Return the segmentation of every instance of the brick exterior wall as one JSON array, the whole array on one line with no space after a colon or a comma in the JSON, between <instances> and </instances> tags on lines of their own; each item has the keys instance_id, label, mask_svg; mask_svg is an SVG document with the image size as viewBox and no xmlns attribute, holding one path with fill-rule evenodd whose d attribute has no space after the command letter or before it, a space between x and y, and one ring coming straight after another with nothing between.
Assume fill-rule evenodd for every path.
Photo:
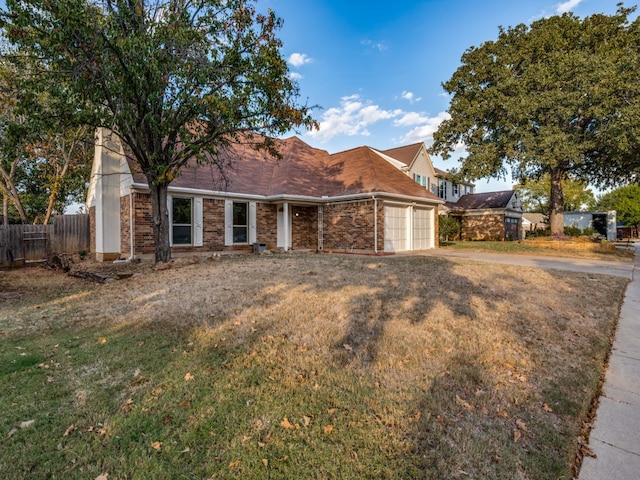
<instances>
[{"instance_id":1,"label":"brick exterior wall","mask_svg":"<svg viewBox=\"0 0 640 480\"><path fill-rule=\"evenodd\" d=\"M203 243L202 247L184 246L173 246L171 251L177 253L194 252L239 251L252 252L252 245L224 246L225 230L225 203L223 199L203 198ZM151 203L149 194L141 193L133 193L134 226L134 255L153 254L154 250ZM267 243L267 248L275 248L277 237L277 206L257 203L256 209L257 242ZM121 197L121 251L128 256L130 252L129 207L129 196Z\"/></svg>"},{"instance_id":2,"label":"brick exterior wall","mask_svg":"<svg viewBox=\"0 0 640 480\"><path fill-rule=\"evenodd\" d=\"M317 250L318 246L318 206L292 206L292 249L308 249Z\"/></svg>"},{"instance_id":3,"label":"brick exterior wall","mask_svg":"<svg viewBox=\"0 0 640 480\"><path fill-rule=\"evenodd\" d=\"M368 200L349 203L329 204L324 206L323 215L323 250L328 251L346 251L359 250L374 251L374 200ZM381 251L383 231L383 210L382 201L378 201L378 251Z\"/></svg>"},{"instance_id":4,"label":"brick exterior wall","mask_svg":"<svg viewBox=\"0 0 640 480\"><path fill-rule=\"evenodd\" d=\"M225 249L224 243L225 229L225 223L224 200L205 198L203 201L203 247L178 247L181 249L175 251L221 251Z\"/></svg>"},{"instance_id":5,"label":"brick exterior wall","mask_svg":"<svg viewBox=\"0 0 640 480\"><path fill-rule=\"evenodd\" d=\"M137 192L133 194L133 222L135 235L134 236L134 255L149 254L154 253L154 242L152 222L152 208L149 194ZM129 222L128 218L124 221Z\"/></svg>"},{"instance_id":6,"label":"brick exterior wall","mask_svg":"<svg viewBox=\"0 0 640 480\"><path fill-rule=\"evenodd\" d=\"M504 215L498 214L488 214L477 216L463 216L461 219L461 240L505 240Z\"/></svg>"},{"instance_id":7,"label":"brick exterior wall","mask_svg":"<svg viewBox=\"0 0 640 480\"><path fill-rule=\"evenodd\" d=\"M256 216L257 242L265 243L267 249L272 250L276 249L277 245L277 210L278 206L274 204L257 203L256 210Z\"/></svg>"},{"instance_id":8,"label":"brick exterior wall","mask_svg":"<svg viewBox=\"0 0 640 480\"><path fill-rule=\"evenodd\" d=\"M384 252L384 201L377 200L377 212L374 213L374 200L323 205L323 250L328 251L356 251L373 252L375 240L378 252ZM225 246L225 201L221 199L203 198L203 247L175 246L171 250L176 253L195 252L238 251L252 252L252 245ZM134 255L145 255L154 253L150 194L135 192L133 196ZM297 206L293 205L291 221L292 225L291 237L293 249L318 249L318 206ZM277 204L256 203L256 241L265 244L267 249L275 249L277 245ZM121 254L128 257L130 253L130 204L129 195L120 198L121 214ZM95 253L95 208L90 209L91 247ZM374 238L375 222L375 215L377 215L377 239ZM504 235L504 225L500 219L501 234ZM486 223L482 222L482 231L486 231Z\"/></svg>"}]
</instances>

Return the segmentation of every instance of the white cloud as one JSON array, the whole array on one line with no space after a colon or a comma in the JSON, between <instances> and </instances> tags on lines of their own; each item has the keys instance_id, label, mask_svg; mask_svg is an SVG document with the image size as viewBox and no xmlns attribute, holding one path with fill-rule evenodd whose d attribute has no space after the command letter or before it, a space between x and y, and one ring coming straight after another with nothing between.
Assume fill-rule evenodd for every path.
<instances>
[{"instance_id":1,"label":"white cloud","mask_svg":"<svg viewBox=\"0 0 640 480\"><path fill-rule=\"evenodd\" d=\"M394 123L398 126L403 126L418 125L402 137L400 144L410 144L420 142L424 142L429 147L433 142L433 135L443 121L450 118L449 112L440 112L437 116L433 117L423 116L416 113L408 113Z\"/></svg>"},{"instance_id":2,"label":"white cloud","mask_svg":"<svg viewBox=\"0 0 640 480\"><path fill-rule=\"evenodd\" d=\"M384 110L379 107L361 99L360 95L352 95L341 98L340 107L334 107L327 110L321 117L319 130L314 130L308 133L310 136L321 142L325 142L339 135L353 136L358 135L367 136L371 135L367 127L380 121L395 118L404 113L400 110Z\"/></svg>"},{"instance_id":3,"label":"white cloud","mask_svg":"<svg viewBox=\"0 0 640 480\"><path fill-rule=\"evenodd\" d=\"M571 11L580 4L583 0L567 0L567 1L560 3L556 5L556 11L558 14L562 14Z\"/></svg>"},{"instance_id":4,"label":"white cloud","mask_svg":"<svg viewBox=\"0 0 640 480\"><path fill-rule=\"evenodd\" d=\"M394 125L402 127L403 126L410 126L423 124L429 122L430 118L421 114L417 112L405 112L402 117L394 121Z\"/></svg>"},{"instance_id":5,"label":"white cloud","mask_svg":"<svg viewBox=\"0 0 640 480\"><path fill-rule=\"evenodd\" d=\"M366 39L366 40L361 41L361 44L365 46L370 47L377 50L381 52L387 50L387 46L384 43L380 42L376 42L370 39Z\"/></svg>"},{"instance_id":6,"label":"white cloud","mask_svg":"<svg viewBox=\"0 0 640 480\"><path fill-rule=\"evenodd\" d=\"M410 102L412 104L414 101L417 102L421 101L421 97L416 98L413 92L407 91L403 91L401 98L406 100Z\"/></svg>"},{"instance_id":7,"label":"white cloud","mask_svg":"<svg viewBox=\"0 0 640 480\"><path fill-rule=\"evenodd\" d=\"M288 62L295 67L299 67L306 64L310 63L313 61L310 57L305 54L299 53L294 53L289 56Z\"/></svg>"},{"instance_id":8,"label":"white cloud","mask_svg":"<svg viewBox=\"0 0 640 480\"><path fill-rule=\"evenodd\" d=\"M297 72L290 72L289 74L289 78L292 80L297 81L301 80L303 77L304 76Z\"/></svg>"}]
</instances>

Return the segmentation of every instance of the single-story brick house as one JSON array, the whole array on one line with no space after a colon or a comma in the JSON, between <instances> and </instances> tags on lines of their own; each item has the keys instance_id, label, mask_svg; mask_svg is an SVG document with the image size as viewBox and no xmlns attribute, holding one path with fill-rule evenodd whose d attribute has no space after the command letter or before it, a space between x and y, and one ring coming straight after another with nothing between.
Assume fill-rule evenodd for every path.
<instances>
[{"instance_id":1,"label":"single-story brick house","mask_svg":"<svg viewBox=\"0 0 640 480\"><path fill-rule=\"evenodd\" d=\"M251 251L256 247L334 252L357 252L378 254L436 248L438 208L442 201L389 163L376 151L366 146L334 154L312 147L296 137L276 141L282 158L277 159L244 145L235 145L219 159L225 165L224 176L216 165L199 165L193 160L169 186L170 240L173 252L206 253L233 251ZM87 200L92 236L91 249L98 260L129 258L153 253L151 206L146 179L133 157L125 154L117 135L100 128L97 132L95 156Z\"/></svg>"},{"instance_id":2,"label":"single-story brick house","mask_svg":"<svg viewBox=\"0 0 640 480\"><path fill-rule=\"evenodd\" d=\"M522 238L522 204L515 190L511 190L494 192L470 194L463 196L454 203L447 203L445 207L449 215L457 219L461 223L460 240L518 240Z\"/></svg>"}]
</instances>

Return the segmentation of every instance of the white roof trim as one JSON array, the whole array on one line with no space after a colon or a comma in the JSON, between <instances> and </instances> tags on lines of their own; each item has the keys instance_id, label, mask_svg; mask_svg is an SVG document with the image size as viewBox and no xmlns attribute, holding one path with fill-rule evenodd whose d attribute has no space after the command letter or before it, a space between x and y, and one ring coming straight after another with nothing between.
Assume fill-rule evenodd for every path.
<instances>
[{"instance_id":1,"label":"white roof trim","mask_svg":"<svg viewBox=\"0 0 640 480\"><path fill-rule=\"evenodd\" d=\"M230 192L206 190L189 188L173 187L170 185L167 191L172 194L195 195L199 195L212 197L235 198L249 199L267 202L300 201L318 203L331 203L337 201L364 199L376 197L399 199L419 203L424 203L436 205L445 203L442 199L432 199L392 193L382 191L374 192L366 192L355 194L316 197L312 196L294 195L280 194L268 196L251 194L245 194ZM148 184L135 183L130 186L134 189L148 191Z\"/></svg>"},{"instance_id":2,"label":"white roof trim","mask_svg":"<svg viewBox=\"0 0 640 480\"><path fill-rule=\"evenodd\" d=\"M405 171L409 169L411 167L404 163L397 160L373 148L369 147L368 148L395 167L401 170Z\"/></svg>"}]
</instances>

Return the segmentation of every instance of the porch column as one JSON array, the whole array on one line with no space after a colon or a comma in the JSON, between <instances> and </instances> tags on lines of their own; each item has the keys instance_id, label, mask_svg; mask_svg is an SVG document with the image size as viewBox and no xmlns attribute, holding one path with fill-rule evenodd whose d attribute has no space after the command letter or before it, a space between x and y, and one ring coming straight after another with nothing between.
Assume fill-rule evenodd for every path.
<instances>
[{"instance_id":1,"label":"porch column","mask_svg":"<svg viewBox=\"0 0 640 480\"><path fill-rule=\"evenodd\" d=\"M289 227L290 223L289 213L288 202L283 202L283 234L284 232L283 246L284 250L287 251L290 249L290 231Z\"/></svg>"}]
</instances>

